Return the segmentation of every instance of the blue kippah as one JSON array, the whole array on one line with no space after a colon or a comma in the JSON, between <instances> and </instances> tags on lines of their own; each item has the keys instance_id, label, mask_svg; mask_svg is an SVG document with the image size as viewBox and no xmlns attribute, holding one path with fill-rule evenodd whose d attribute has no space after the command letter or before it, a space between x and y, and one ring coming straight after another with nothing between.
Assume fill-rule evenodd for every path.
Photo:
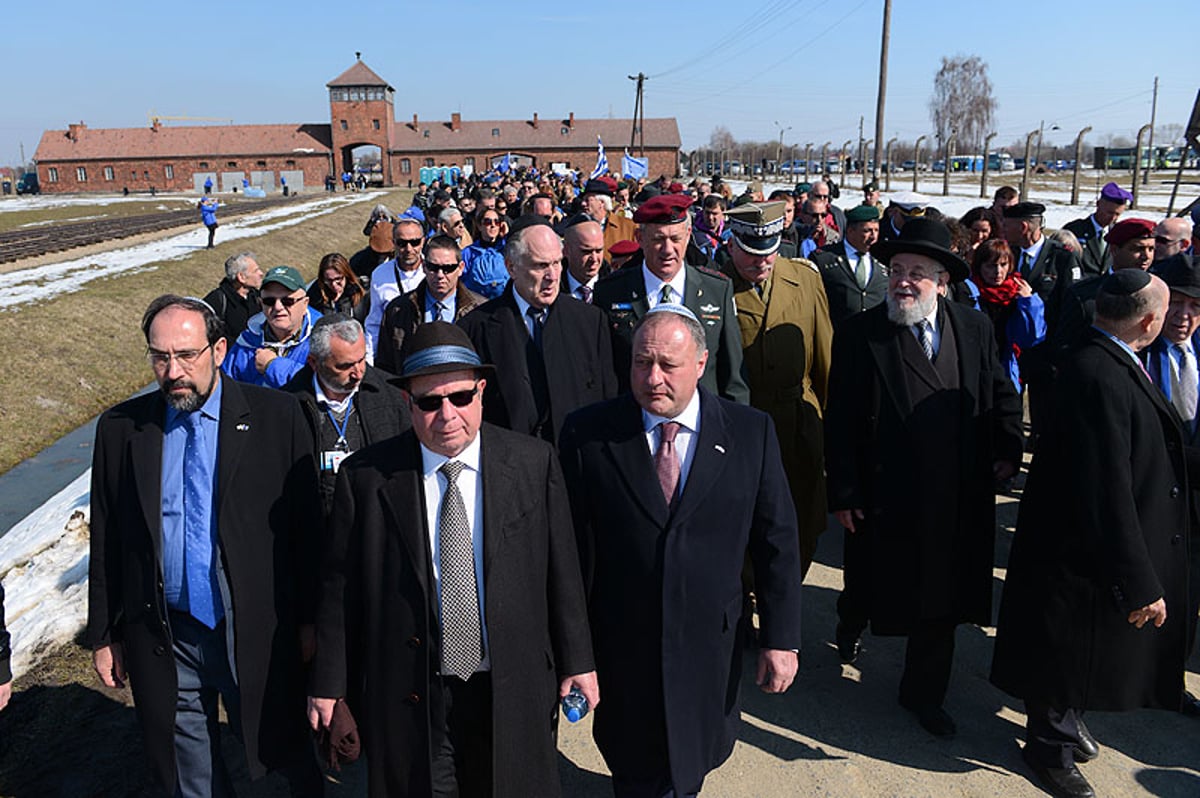
<instances>
[{"instance_id":1,"label":"blue kippah","mask_svg":"<svg viewBox=\"0 0 1200 798\"><path fill-rule=\"evenodd\" d=\"M658 313L670 313L687 318L700 325L699 320L691 310L682 304L671 302L669 303L660 303L648 311L646 315Z\"/></svg>"}]
</instances>

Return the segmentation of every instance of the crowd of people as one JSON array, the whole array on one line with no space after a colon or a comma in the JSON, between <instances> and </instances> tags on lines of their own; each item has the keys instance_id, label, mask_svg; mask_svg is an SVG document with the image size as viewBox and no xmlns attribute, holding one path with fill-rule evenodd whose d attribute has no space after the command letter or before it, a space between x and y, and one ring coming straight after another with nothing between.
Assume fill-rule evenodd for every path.
<instances>
[{"instance_id":1,"label":"crowd of people","mask_svg":"<svg viewBox=\"0 0 1200 798\"><path fill-rule=\"evenodd\" d=\"M1083 712L1151 707L1200 715L1183 681L1200 605L1197 445L1200 265L1189 219L1121 219L1132 197L1115 183L1103 187L1094 213L1050 235L1042 206L1001 187L991 204L952 220L920 194L865 188L862 203L840 209L828 179L765 195L756 183L736 197L726 182L620 181L524 171L419 187L408 209L373 208L359 253L316 256L311 280L291 264L262 269L250 251L228 258L220 285L203 300L166 294L148 306L141 325L158 390L121 403L100 417L94 450L88 641L104 684L132 687L153 775L176 796L232 795L218 740L218 695L243 746L252 776L280 769L295 795L322 795L322 770L365 756L370 795L558 796L556 741L559 700L580 694L595 712L593 732L619 798L695 796L737 739L743 649L756 651L754 683L766 693L785 693L799 670L801 587L831 512L845 531L844 582L831 635L843 663L870 669L863 632L908 639L897 700L929 735L951 737L958 727L946 708L958 625L991 625L997 492L1014 491L1025 450L1032 450L999 616L991 681L1026 706L1025 761L1052 795L1093 795L1078 765L1101 754ZM0 681L6 681L7 638L0 630Z\"/></svg>"}]
</instances>

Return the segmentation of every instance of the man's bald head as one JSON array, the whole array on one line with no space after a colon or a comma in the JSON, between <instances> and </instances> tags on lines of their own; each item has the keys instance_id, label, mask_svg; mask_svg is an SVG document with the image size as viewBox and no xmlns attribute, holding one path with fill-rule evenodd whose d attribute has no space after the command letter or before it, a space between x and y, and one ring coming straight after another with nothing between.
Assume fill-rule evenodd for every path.
<instances>
[{"instance_id":1,"label":"man's bald head","mask_svg":"<svg viewBox=\"0 0 1200 798\"><path fill-rule=\"evenodd\" d=\"M1172 217L1159 222L1155 229L1155 244L1154 261L1162 261L1184 250L1190 245L1193 234L1193 225L1190 219L1182 217Z\"/></svg>"},{"instance_id":2,"label":"man's bald head","mask_svg":"<svg viewBox=\"0 0 1200 798\"><path fill-rule=\"evenodd\" d=\"M1096 298L1095 311L1095 325L1123 341L1137 352L1154 341L1161 331L1169 304L1170 292L1165 282L1158 277L1145 272L1136 275L1137 284L1141 284L1143 277L1148 279L1139 289L1129 290L1134 276L1117 272L1105 279Z\"/></svg>"},{"instance_id":3,"label":"man's bald head","mask_svg":"<svg viewBox=\"0 0 1200 798\"><path fill-rule=\"evenodd\" d=\"M599 274L604 262L604 235L602 226L596 221L584 221L573 225L566 230L564 237L564 252L567 268L572 277L578 282L586 285Z\"/></svg>"}]
</instances>

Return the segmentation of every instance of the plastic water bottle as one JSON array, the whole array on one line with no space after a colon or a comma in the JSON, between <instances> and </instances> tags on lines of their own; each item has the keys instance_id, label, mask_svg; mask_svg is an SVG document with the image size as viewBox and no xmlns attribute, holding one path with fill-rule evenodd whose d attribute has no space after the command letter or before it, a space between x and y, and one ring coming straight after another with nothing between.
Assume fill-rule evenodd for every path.
<instances>
[{"instance_id":1,"label":"plastic water bottle","mask_svg":"<svg viewBox=\"0 0 1200 798\"><path fill-rule=\"evenodd\" d=\"M578 688L572 688L568 695L562 698L562 710L569 722L574 723L585 717L589 710L589 704L587 699Z\"/></svg>"}]
</instances>

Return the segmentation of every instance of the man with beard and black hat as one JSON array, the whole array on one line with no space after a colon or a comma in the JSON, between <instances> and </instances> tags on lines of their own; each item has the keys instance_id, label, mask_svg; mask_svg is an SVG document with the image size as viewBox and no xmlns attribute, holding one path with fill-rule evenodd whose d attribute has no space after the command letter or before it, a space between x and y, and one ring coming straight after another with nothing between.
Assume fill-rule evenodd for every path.
<instances>
[{"instance_id":1,"label":"man with beard and black hat","mask_svg":"<svg viewBox=\"0 0 1200 798\"><path fill-rule=\"evenodd\" d=\"M869 623L873 633L909 638L898 699L932 735L953 736L957 725L942 707L949 683L957 624L990 625L995 524L995 482L1013 476L1021 458L1021 403L998 358L992 325L985 315L943 298L949 281L967 279L968 265L950 250L949 229L932 219L909 218L898 239L876 243L870 251L873 259L889 268L886 303L846 319L835 336L825 421L825 456L830 508L845 531L844 589L838 600L837 648L844 663L858 660L861 634Z\"/></svg>"},{"instance_id":2,"label":"man with beard and black hat","mask_svg":"<svg viewBox=\"0 0 1200 798\"><path fill-rule=\"evenodd\" d=\"M227 344L212 308L196 299L165 294L151 302L142 320L148 360L160 390L133 398L103 413L97 425L91 484L91 544L87 640L99 678L109 688L131 684L151 771L168 793L191 798L233 795L218 740L218 694L244 750L252 777L285 766L297 795L320 795L320 780L304 724L302 658L312 657L316 550L321 517L312 439L298 401L288 393L241 383L220 374Z\"/></svg>"},{"instance_id":3,"label":"man with beard and black hat","mask_svg":"<svg viewBox=\"0 0 1200 798\"><path fill-rule=\"evenodd\" d=\"M798 514L802 574L806 574L815 554L817 539L827 526L823 449L822 415L826 401L833 329L821 277L805 261L780 257L781 234L787 222L783 201L762 204L748 203L730 210L728 217L731 232L728 263L722 268L732 282L744 353L743 370L750 389L750 405L768 413L774 421L790 492Z\"/></svg>"}]
</instances>

